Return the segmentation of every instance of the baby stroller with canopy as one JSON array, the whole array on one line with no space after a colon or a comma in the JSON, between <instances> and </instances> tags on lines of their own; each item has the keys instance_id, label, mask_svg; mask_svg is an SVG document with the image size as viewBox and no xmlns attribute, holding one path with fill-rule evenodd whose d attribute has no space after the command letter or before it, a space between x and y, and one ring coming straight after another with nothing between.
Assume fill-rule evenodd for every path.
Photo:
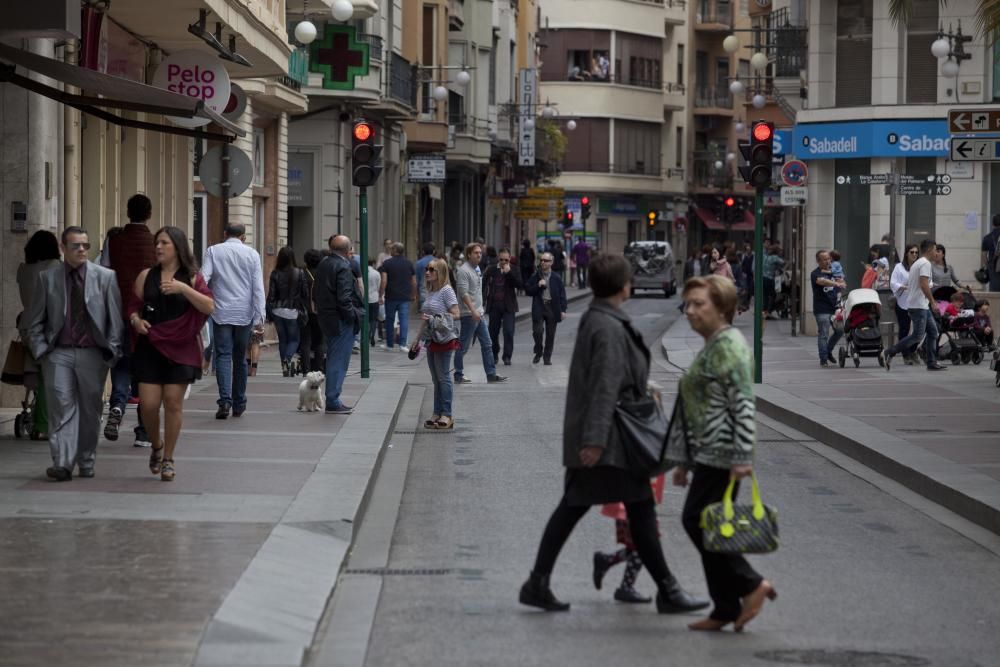
<instances>
[{"instance_id":1,"label":"baby stroller with canopy","mask_svg":"<svg viewBox=\"0 0 1000 667\"><path fill-rule=\"evenodd\" d=\"M957 316L951 317L943 312L958 290L950 285L935 288L932 293L937 307L932 311L939 324L940 336L939 341L939 358L947 357L954 365L973 363L978 365L983 361L987 347L979 341L974 332L974 316L975 298L968 292L963 293L962 307Z\"/></svg>"},{"instance_id":2,"label":"baby stroller with canopy","mask_svg":"<svg viewBox=\"0 0 1000 667\"><path fill-rule=\"evenodd\" d=\"M844 304L844 344L839 349L839 367L844 368L848 356L853 360L855 367L859 367L861 357L877 357L881 366L883 346L880 328L881 303L877 290L862 288L849 291Z\"/></svg>"}]
</instances>

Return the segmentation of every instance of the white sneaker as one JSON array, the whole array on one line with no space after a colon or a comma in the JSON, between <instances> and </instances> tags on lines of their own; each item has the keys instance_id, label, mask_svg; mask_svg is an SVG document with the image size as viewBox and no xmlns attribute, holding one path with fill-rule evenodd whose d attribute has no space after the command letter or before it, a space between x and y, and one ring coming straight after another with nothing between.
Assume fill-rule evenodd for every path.
<instances>
[{"instance_id":1,"label":"white sneaker","mask_svg":"<svg viewBox=\"0 0 1000 667\"><path fill-rule=\"evenodd\" d=\"M378 348L378 349L382 350L386 350L387 349L385 343L379 343Z\"/></svg>"}]
</instances>

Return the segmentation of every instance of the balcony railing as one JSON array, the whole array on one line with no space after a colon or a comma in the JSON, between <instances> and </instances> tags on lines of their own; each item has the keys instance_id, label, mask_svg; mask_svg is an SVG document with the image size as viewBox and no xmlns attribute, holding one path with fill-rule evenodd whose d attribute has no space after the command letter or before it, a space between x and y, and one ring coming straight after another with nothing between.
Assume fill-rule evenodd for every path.
<instances>
[{"instance_id":1,"label":"balcony railing","mask_svg":"<svg viewBox=\"0 0 1000 667\"><path fill-rule=\"evenodd\" d=\"M696 14L696 23L701 24L719 24L731 26L733 22L733 4L729 2L723 2L719 0L700 0Z\"/></svg>"},{"instance_id":2,"label":"balcony railing","mask_svg":"<svg viewBox=\"0 0 1000 667\"><path fill-rule=\"evenodd\" d=\"M725 161L724 156L713 156L706 158L695 158L693 162L692 177L694 186L724 189L731 188L733 181L733 176ZM721 168L716 168L715 164L720 161L724 163Z\"/></svg>"},{"instance_id":3,"label":"balcony railing","mask_svg":"<svg viewBox=\"0 0 1000 667\"><path fill-rule=\"evenodd\" d=\"M283 77L283 83L297 90L304 86L308 86L308 50L297 48L292 51L289 57L288 77Z\"/></svg>"},{"instance_id":4,"label":"balcony railing","mask_svg":"<svg viewBox=\"0 0 1000 667\"><path fill-rule=\"evenodd\" d=\"M369 44L369 56L371 61L379 63L383 62L383 40L381 36L375 34L357 33L357 41Z\"/></svg>"},{"instance_id":5,"label":"balcony railing","mask_svg":"<svg viewBox=\"0 0 1000 667\"><path fill-rule=\"evenodd\" d=\"M731 109L733 105L733 98L731 93L725 88L703 87L699 87L695 89L694 104L695 108L724 108Z\"/></svg>"},{"instance_id":6,"label":"balcony railing","mask_svg":"<svg viewBox=\"0 0 1000 667\"><path fill-rule=\"evenodd\" d=\"M658 165L647 164L643 162L627 163L614 163L592 162L584 160L577 160L567 159L562 166L563 171L605 173L651 176L658 177L664 174Z\"/></svg>"},{"instance_id":7,"label":"balcony railing","mask_svg":"<svg viewBox=\"0 0 1000 667\"><path fill-rule=\"evenodd\" d=\"M417 105L417 82L415 68L408 60L393 52L390 59L389 74L387 78L387 97L415 109Z\"/></svg>"}]
</instances>

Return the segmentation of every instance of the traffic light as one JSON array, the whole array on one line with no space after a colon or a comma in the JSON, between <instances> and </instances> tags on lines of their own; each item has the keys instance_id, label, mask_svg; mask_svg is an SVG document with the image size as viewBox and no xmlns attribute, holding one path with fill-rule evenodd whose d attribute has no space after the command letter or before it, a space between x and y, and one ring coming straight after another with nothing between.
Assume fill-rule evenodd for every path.
<instances>
[{"instance_id":1,"label":"traffic light","mask_svg":"<svg viewBox=\"0 0 1000 667\"><path fill-rule=\"evenodd\" d=\"M763 190L771 185L772 177L772 167L774 123L759 120L754 122L751 129L751 138L749 143L740 143L740 150L747 164L740 167L740 173L746 183L757 190Z\"/></svg>"},{"instance_id":2,"label":"traffic light","mask_svg":"<svg viewBox=\"0 0 1000 667\"><path fill-rule=\"evenodd\" d=\"M375 127L365 120L360 119L355 122L352 132L352 155L353 165L352 182L354 186L365 187L373 185L377 180L382 170L382 166L379 159L383 146L375 144Z\"/></svg>"},{"instance_id":3,"label":"traffic light","mask_svg":"<svg viewBox=\"0 0 1000 667\"><path fill-rule=\"evenodd\" d=\"M734 197L728 196L723 201L722 221L728 223L734 220L736 201Z\"/></svg>"},{"instance_id":4,"label":"traffic light","mask_svg":"<svg viewBox=\"0 0 1000 667\"><path fill-rule=\"evenodd\" d=\"M589 218L591 213L591 209L589 197L585 196L581 200L581 220L585 223Z\"/></svg>"},{"instance_id":5,"label":"traffic light","mask_svg":"<svg viewBox=\"0 0 1000 667\"><path fill-rule=\"evenodd\" d=\"M572 211L566 211L563 218L562 223L564 230L570 229L573 225L574 219L574 215Z\"/></svg>"},{"instance_id":6,"label":"traffic light","mask_svg":"<svg viewBox=\"0 0 1000 667\"><path fill-rule=\"evenodd\" d=\"M647 213L648 223L650 227L656 226L658 215L656 211L652 210Z\"/></svg>"}]
</instances>

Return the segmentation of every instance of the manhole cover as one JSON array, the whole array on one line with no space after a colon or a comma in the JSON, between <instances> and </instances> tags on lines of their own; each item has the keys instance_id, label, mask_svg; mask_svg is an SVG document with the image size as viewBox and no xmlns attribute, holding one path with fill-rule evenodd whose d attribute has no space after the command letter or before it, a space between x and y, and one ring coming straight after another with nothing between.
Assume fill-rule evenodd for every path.
<instances>
[{"instance_id":1,"label":"manhole cover","mask_svg":"<svg viewBox=\"0 0 1000 667\"><path fill-rule=\"evenodd\" d=\"M918 667L931 664L928 660L918 657L899 654L848 650L800 649L763 651L754 654L756 658L772 663L810 665L821 665L855 667Z\"/></svg>"}]
</instances>

